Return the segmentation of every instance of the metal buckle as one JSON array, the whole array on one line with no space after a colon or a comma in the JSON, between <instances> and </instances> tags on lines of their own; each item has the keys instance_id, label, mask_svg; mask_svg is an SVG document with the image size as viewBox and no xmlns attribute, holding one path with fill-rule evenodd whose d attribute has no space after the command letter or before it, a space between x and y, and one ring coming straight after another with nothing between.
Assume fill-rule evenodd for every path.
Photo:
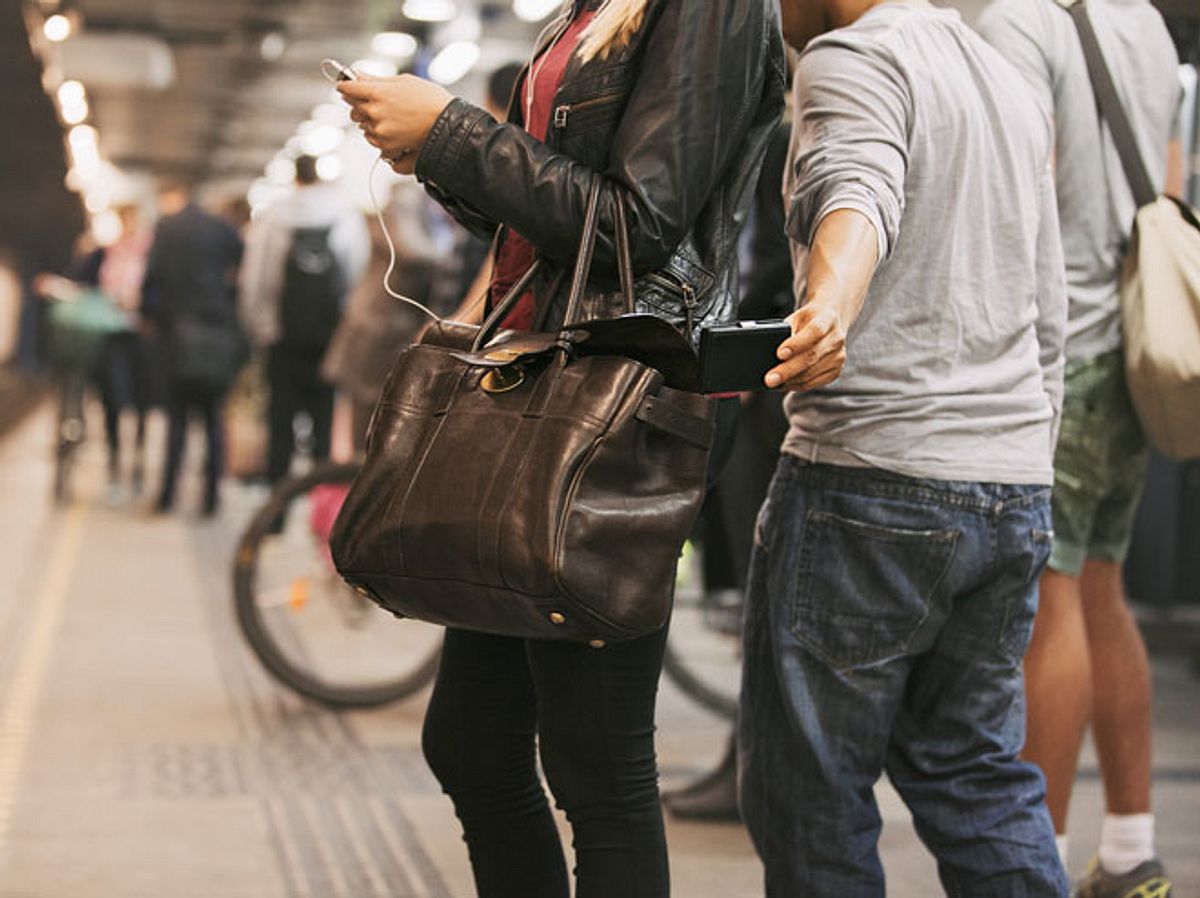
<instances>
[{"instance_id":1,"label":"metal buckle","mask_svg":"<svg viewBox=\"0 0 1200 898\"><path fill-rule=\"evenodd\" d=\"M480 382L480 386L483 391L490 394L499 394L508 392L516 389L522 385L525 379L525 372L520 366L514 365L492 369L485 373Z\"/></svg>"}]
</instances>

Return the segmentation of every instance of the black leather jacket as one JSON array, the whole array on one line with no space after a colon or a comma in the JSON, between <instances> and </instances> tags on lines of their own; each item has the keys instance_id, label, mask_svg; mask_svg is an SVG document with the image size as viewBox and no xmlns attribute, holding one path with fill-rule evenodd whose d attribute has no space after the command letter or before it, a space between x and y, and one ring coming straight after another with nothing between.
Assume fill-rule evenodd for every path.
<instances>
[{"instance_id":1,"label":"black leather jacket","mask_svg":"<svg viewBox=\"0 0 1200 898\"><path fill-rule=\"evenodd\" d=\"M622 192L628 212L637 311L660 315L695 339L701 326L733 319L736 307L737 242L751 204L763 158L783 107L786 67L777 0L649 0L646 20L627 48L584 65L577 54L568 66L555 99L553 121L545 144L522 130L520 102L514 103L507 123L498 123L485 111L456 99L436 121L418 160L417 176L454 217L477 233L491 235L501 223L526 236L548 262L534 286L538 309L546 310L547 327L561 324L568 271L573 267L592 181L602 177L600 232L583 318L612 317L624 310L617 284L613 223L616 194Z\"/></svg>"}]
</instances>

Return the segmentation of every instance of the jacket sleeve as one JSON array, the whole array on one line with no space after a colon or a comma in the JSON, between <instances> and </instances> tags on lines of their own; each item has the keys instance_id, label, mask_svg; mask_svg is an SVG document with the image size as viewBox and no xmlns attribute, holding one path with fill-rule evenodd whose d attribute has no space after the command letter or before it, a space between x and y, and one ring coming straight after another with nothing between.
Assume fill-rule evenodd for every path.
<instances>
[{"instance_id":1,"label":"jacket sleeve","mask_svg":"<svg viewBox=\"0 0 1200 898\"><path fill-rule=\"evenodd\" d=\"M464 207L479 219L506 224L525 236L550 260L564 266L575 258L592 180L603 177L599 238L596 253L599 264L612 264L616 254L612 237L616 194L624 193L635 272L640 274L662 267L695 223L760 108L767 78L784 79L771 63L772 30L778 28L772 0L666 0L647 40L638 76L611 147L607 171L598 173L554 150L513 124L496 122L488 113L456 99L438 119L418 159L417 175L460 221Z\"/></svg>"}]
</instances>

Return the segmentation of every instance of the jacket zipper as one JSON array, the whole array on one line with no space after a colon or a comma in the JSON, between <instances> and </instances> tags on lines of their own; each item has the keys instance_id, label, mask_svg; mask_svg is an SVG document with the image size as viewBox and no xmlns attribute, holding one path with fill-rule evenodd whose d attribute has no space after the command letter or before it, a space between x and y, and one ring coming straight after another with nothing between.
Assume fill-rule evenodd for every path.
<instances>
[{"instance_id":1,"label":"jacket zipper","mask_svg":"<svg viewBox=\"0 0 1200 898\"><path fill-rule=\"evenodd\" d=\"M690 340L694 327L696 310L698 306L695 289L689 284L671 273L663 272L653 272L646 275L647 279L681 296L684 306L687 334Z\"/></svg>"},{"instance_id":2,"label":"jacket zipper","mask_svg":"<svg viewBox=\"0 0 1200 898\"><path fill-rule=\"evenodd\" d=\"M614 92L574 103L557 105L554 110L553 117L553 124L556 129L564 129L567 125L570 114L574 111L604 102L610 101L618 96L618 93Z\"/></svg>"}]
</instances>

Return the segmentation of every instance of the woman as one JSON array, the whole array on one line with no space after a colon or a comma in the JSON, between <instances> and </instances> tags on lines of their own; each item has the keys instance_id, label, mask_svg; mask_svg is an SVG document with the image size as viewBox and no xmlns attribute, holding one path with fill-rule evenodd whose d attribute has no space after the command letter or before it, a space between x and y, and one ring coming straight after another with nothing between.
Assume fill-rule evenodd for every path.
<instances>
[{"instance_id":1,"label":"woman","mask_svg":"<svg viewBox=\"0 0 1200 898\"><path fill-rule=\"evenodd\" d=\"M625 202L635 274L637 311L659 314L693 338L702 326L734 317L737 239L755 188L763 154L782 109L785 61L775 0L575 0L549 30L517 88L507 124L412 75L340 84L367 138L399 173L415 173L432 195L465 225L488 237L500 227L491 295L495 302L538 255L546 262L531 289L506 320L509 327L553 327L561 323L567 280L580 239L589 191L598 178L601 186L600 233L584 317L611 317L623 310L615 275L615 203ZM570 893L561 844L536 769L535 739L549 785L573 827L578 898L661 898L669 893L666 847L658 796L653 737L655 697L666 632L602 649L450 631L425 726L425 754L463 823L480 898L565 898Z\"/></svg>"}]
</instances>

